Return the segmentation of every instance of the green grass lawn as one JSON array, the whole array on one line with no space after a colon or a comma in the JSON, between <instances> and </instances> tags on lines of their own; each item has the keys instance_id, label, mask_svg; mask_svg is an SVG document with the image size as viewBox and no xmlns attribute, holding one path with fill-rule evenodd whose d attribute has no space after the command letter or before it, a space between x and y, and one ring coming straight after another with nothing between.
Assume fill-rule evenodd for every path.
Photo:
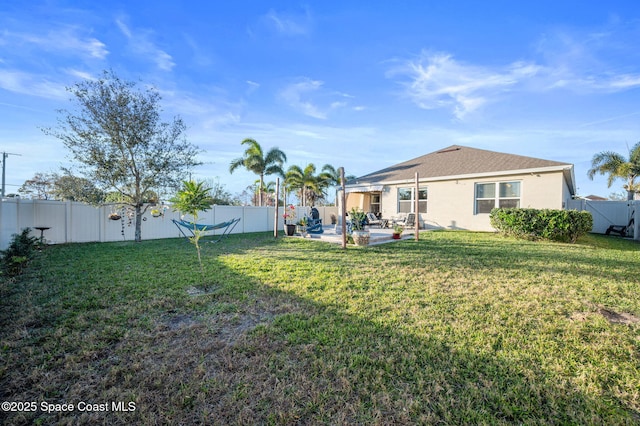
<instances>
[{"instance_id":1,"label":"green grass lawn","mask_svg":"<svg viewBox=\"0 0 640 426\"><path fill-rule=\"evenodd\" d=\"M336 245L260 234L236 235L222 243L204 245L207 293L198 292L202 283L194 247L183 240L62 245L48 247L32 262L26 275L17 282L0 282L0 400L39 403L36 412L0 412L0 424L308 424L636 424L640 422L640 247L639 243L597 236L583 237L576 245L512 240L488 233L426 232L419 243L411 240L365 248L351 247L345 252ZM40 403L74 403L74 412L43 413ZM115 412L111 402L135 402L135 411ZM107 404L108 411L83 411L84 403Z\"/></svg>"}]
</instances>

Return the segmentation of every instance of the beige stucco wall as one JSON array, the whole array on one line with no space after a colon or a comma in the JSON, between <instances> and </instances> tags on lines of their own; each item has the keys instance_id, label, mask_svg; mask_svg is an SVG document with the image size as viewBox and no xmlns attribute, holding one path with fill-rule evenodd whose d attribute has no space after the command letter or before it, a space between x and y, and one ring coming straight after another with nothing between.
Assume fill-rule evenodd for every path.
<instances>
[{"instance_id":1,"label":"beige stucco wall","mask_svg":"<svg viewBox=\"0 0 640 426\"><path fill-rule=\"evenodd\" d=\"M371 201L371 197L369 193L349 193L346 202L346 211L349 212L353 208L360 209L358 210L368 211Z\"/></svg>"},{"instance_id":2,"label":"beige stucco wall","mask_svg":"<svg viewBox=\"0 0 640 426\"><path fill-rule=\"evenodd\" d=\"M561 209L570 196L570 192L564 180L562 172L524 174L491 178L460 179L456 180L421 182L420 187L428 187L428 212L420 214L420 222L428 228L464 229L479 231L493 231L489 221L489 214L474 214L474 192L476 183L516 181L521 181L521 191L520 206L524 208L538 208ZM397 208L397 189L401 187L414 186L413 181L403 184L385 185L382 194L381 205L382 217L391 218L398 215ZM368 197L363 194L348 194L347 203L348 208L356 206L366 210Z\"/></svg>"}]
</instances>

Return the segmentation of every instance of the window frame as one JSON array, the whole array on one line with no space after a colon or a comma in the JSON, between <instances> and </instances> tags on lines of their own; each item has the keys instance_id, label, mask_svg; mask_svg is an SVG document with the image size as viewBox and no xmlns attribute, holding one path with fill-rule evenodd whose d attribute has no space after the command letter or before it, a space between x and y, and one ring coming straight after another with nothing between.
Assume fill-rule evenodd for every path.
<instances>
[{"instance_id":1,"label":"window frame","mask_svg":"<svg viewBox=\"0 0 640 426\"><path fill-rule=\"evenodd\" d=\"M414 213L415 203L415 187L405 186L407 187L397 187L397 213ZM422 186L418 188L419 196L419 204L418 208L420 213L426 214L428 211L428 186ZM401 200L400 198L401 192L408 190L410 191L410 198ZM409 204L409 211L403 211L400 206L404 204Z\"/></svg>"},{"instance_id":2,"label":"window frame","mask_svg":"<svg viewBox=\"0 0 640 426\"><path fill-rule=\"evenodd\" d=\"M382 193L380 192L370 193L370 210L375 214L379 214L381 211L382 197ZM375 197L377 197L377 202L373 202Z\"/></svg>"},{"instance_id":3,"label":"window frame","mask_svg":"<svg viewBox=\"0 0 640 426\"><path fill-rule=\"evenodd\" d=\"M511 201L516 200L517 204L516 208L520 207L522 198L522 180L509 180L507 181L488 181L476 182L474 185L474 215L489 214L491 212L480 211L479 202L493 201L493 205L491 209L501 207L501 201ZM517 190L518 196L501 196L503 185L507 185L510 184L517 184ZM480 185L493 185L493 197L478 197L478 189Z\"/></svg>"}]
</instances>

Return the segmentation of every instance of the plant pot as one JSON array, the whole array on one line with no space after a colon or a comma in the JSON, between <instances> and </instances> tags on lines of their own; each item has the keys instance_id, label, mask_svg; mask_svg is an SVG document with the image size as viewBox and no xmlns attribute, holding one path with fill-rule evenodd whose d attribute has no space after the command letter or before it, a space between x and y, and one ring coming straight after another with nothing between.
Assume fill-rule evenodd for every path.
<instances>
[{"instance_id":1,"label":"plant pot","mask_svg":"<svg viewBox=\"0 0 640 426\"><path fill-rule=\"evenodd\" d=\"M285 227L286 235L289 236L293 236L295 233L296 225L294 224L286 224Z\"/></svg>"},{"instance_id":2,"label":"plant pot","mask_svg":"<svg viewBox=\"0 0 640 426\"><path fill-rule=\"evenodd\" d=\"M110 214L109 217L110 220L114 220L114 221L122 219L121 218L121 216L117 214L113 213L114 214Z\"/></svg>"},{"instance_id":3,"label":"plant pot","mask_svg":"<svg viewBox=\"0 0 640 426\"><path fill-rule=\"evenodd\" d=\"M354 241L354 244L358 246L365 246L369 245L370 235L369 231L365 231L355 230L353 231L352 232L352 237Z\"/></svg>"},{"instance_id":4,"label":"plant pot","mask_svg":"<svg viewBox=\"0 0 640 426\"><path fill-rule=\"evenodd\" d=\"M397 233L393 233L392 236L393 239L399 240L401 238L401 234Z\"/></svg>"}]
</instances>

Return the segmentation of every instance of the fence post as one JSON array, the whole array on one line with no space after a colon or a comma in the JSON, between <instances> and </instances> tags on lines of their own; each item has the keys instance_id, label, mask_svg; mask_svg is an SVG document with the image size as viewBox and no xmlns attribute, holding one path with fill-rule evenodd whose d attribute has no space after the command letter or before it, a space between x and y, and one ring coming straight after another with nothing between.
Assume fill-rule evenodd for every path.
<instances>
[{"instance_id":1,"label":"fence post","mask_svg":"<svg viewBox=\"0 0 640 426\"><path fill-rule=\"evenodd\" d=\"M414 201L415 205L415 225L414 223L415 231L415 241L419 241L420 214L419 211L419 173L415 171L415 197Z\"/></svg>"},{"instance_id":2,"label":"fence post","mask_svg":"<svg viewBox=\"0 0 640 426\"><path fill-rule=\"evenodd\" d=\"M342 221L341 226L341 234L342 240L341 245L342 249L346 249L347 243L347 239L346 230L347 232L346 223L346 202L345 179L345 174L344 167L339 167L340 180L341 192L340 196L341 198L341 202L340 213Z\"/></svg>"},{"instance_id":3,"label":"fence post","mask_svg":"<svg viewBox=\"0 0 640 426\"><path fill-rule=\"evenodd\" d=\"M72 232L72 228L73 210L71 201L66 201L65 204L65 242L69 243L73 241Z\"/></svg>"},{"instance_id":4,"label":"fence post","mask_svg":"<svg viewBox=\"0 0 640 426\"><path fill-rule=\"evenodd\" d=\"M274 238L278 238L278 226L279 204L279 193L280 183L279 176L276 180L276 184L275 203L274 224Z\"/></svg>"},{"instance_id":5,"label":"fence post","mask_svg":"<svg viewBox=\"0 0 640 426\"><path fill-rule=\"evenodd\" d=\"M633 239L637 241L640 241L640 201L633 201L633 205L635 212L633 218Z\"/></svg>"}]
</instances>

